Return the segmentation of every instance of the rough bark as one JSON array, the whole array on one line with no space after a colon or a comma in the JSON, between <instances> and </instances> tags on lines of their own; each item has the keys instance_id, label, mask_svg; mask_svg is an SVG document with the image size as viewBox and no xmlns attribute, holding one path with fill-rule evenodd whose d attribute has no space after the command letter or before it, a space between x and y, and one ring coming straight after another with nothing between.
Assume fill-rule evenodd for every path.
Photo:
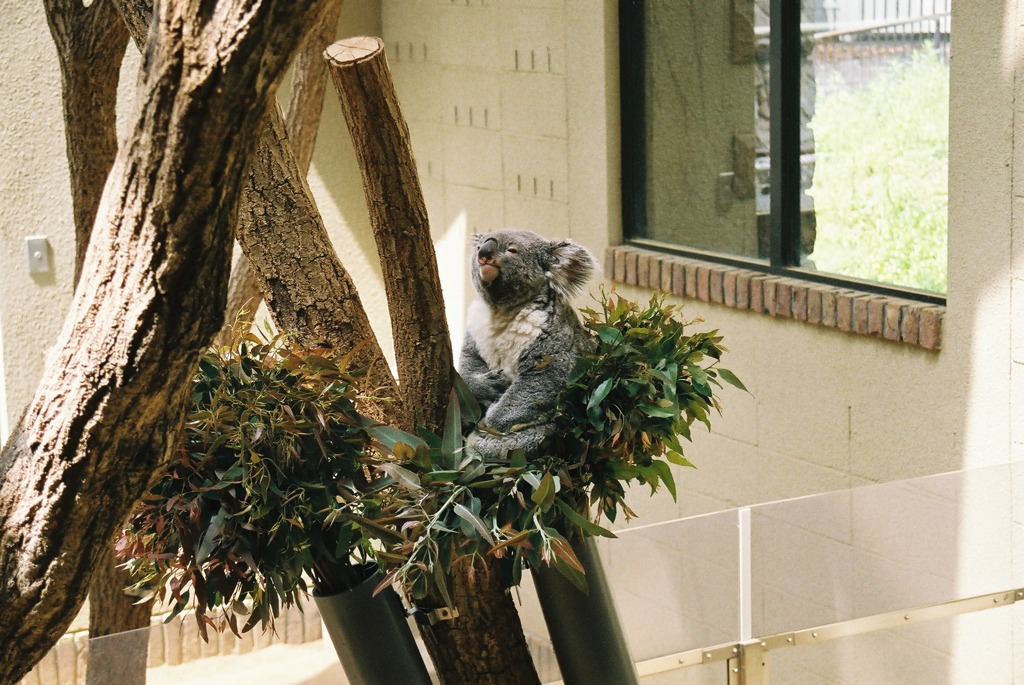
<instances>
[{"instance_id":1,"label":"rough bark","mask_svg":"<svg viewBox=\"0 0 1024 685\"><path fill-rule=\"evenodd\" d=\"M465 683L484 685L538 685L540 681L524 638L520 619L511 595L504 586L496 566L483 559L475 558L472 565L463 561L453 571L452 595L460 613L458 618L430 626L420 623L421 631L442 683L453 685Z\"/></svg>"},{"instance_id":2,"label":"rough bark","mask_svg":"<svg viewBox=\"0 0 1024 685\"><path fill-rule=\"evenodd\" d=\"M63 112L75 227L76 248L73 283L78 283L104 185L117 153L116 107L119 72L128 38L127 30L111 0L98 0L87 7L79 0L45 0L44 7L61 68ZM130 583L127 574L116 567L111 544L98 562L90 592L89 635L95 637L147 627L150 619L151 603L136 604L136 598L126 595L123 590ZM145 682L146 652L144 643L131 660L132 669L121 668L118 674L132 682ZM104 672L102 660L93 659L87 672L90 683L110 683L110 674Z\"/></svg>"},{"instance_id":3,"label":"rough bark","mask_svg":"<svg viewBox=\"0 0 1024 685\"><path fill-rule=\"evenodd\" d=\"M293 331L308 344L326 344L344 353L355 350L354 363L369 369L368 385L396 401L387 411L401 414L397 388L351 278L337 257L309 188L299 171L285 132L285 122L279 108L271 107L244 191L237 238L259 279L266 302L276 324L283 330Z\"/></svg>"},{"instance_id":4,"label":"rough bark","mask_svg":"<svg viewBox=\"0 0 1024 685\"><path fill-rule=\"evenodd\" d=\"M421 426L433 429L442 426L451 388L452 352L437 264L425 204L413 158L408 129L400 110L381 41L377 38L359 37L337 42L325 52L361 171L372 231L376 242L391 318L398 376L406 410L405 426L410 429Z\"/></svg>"},{"instance_id":5,"label":"rough bark","mask_svg":"<svg viewBox=\"0 0 1024 685\"><path fill-rule=\"evenodd\" d=\"M366 389L391 400L377 405L365 404L364 411L376 419L394 421L404 413L399 391L350 275L339 260L305 178L307 169L300 168L287 133L284 117L277 106L271 106L245 184L236 236L252 273L257 277L270 314L280 329L293 332L306 344L325 344L344 354L354 352L353 365L367 370ZM305 145L312 146L316 139L304 127L316 126L307 111L322 109L323 90L320 94L321 105L316 105L314 94L307 90L300 103L293 99L292 106L308 113L292 118ZM128 22L133 34L147 23L144 14L133 16ZM334 0L336 6L327 8L325 18L340 10L340 2ZM313 152L310 148L303 153L310 160ZM321 32L329 22L325 19L319 25Z\"/></svg>"},{"instance_id":6,"label":"rough bark","mask_svg":"<svg viewBox=\"0 0 1024 685\"><path fill-rule=\"evenodd\" d=\"M59 638L82 604L95 565L115 531L173 447L180 432L187 392L199 353L209 343L221 322L238 191L267 99L293 55L304 23L318 19L324 0L226 0L213 7L207 1L161 3L145 54L132 132L119 153L101 201L79 288L37 393L0 454L0 645L0 683L16 683Z\"/></svg>"},{"instance_id":7,"label":"rough bark","mask_svg":"<svg viewBox=\"0 0 1024 685\"><path fill-rule=\"evenodd\" d=\"M76 248L74 283L78 282L104 184L117 152L116 127L116 102L119 70L128 38L127 31L111 0L100 0L87 7L77 0L45 0L44 5L48 23L57 51L62 77L62 95L66 143L75 226ZM96 595L102 598L90 604L90 632L94 635L104 635L149 625L149 606L138 606L120 591L126 584L122 575L115 570L112 557L107 554L93 582L104 587Z\"/></svg>"},{"instance_id":8,"label":"rough bark","mask_svg":"<svg viewBox=\"0 0 1024 685\"><path fill-rule=\"evenodd\" d=\"M319 23L313 27L295 61L288 111L287 129L300 174L304 179L308 173L312 159L323 106L327 77L327 69L321 57L322 51L334 40L343 0L331 0L330 6ZM253 314L261 302L260 282L247 257L243 253L235 261L229 283L225 326L218 335L216 344L225 344L230 340L232 325L237 314L244 309Z\"/></svg>"},{"instance_id":9,"label":"rough bark","mask_svg":"<svg viewBox=\"0 0 1024 685\"><path fill-rule=\"evenodd\" d=\"M337 256L304 176L300 172L285 131L284 119L278 107L272 105L267 113L262 134L254 154L243 192L236 237L258 278L271 315L280 329L291 331L307 344L326 344L345 354L355 351L353 363L368 369L367 385L392 401L380 407L367 406L367 413L379 419L404 415L398 389L357 293L354 283ZM147 0L115 0L137 45L144 43L151 10Z\"/></svg>"},{"instance_id":10,"label":"rough bark","mask_svg":"<svg viewBox=\"0 0 1024 685\"><path fill-rule=\"evenodd\" d=\"M407 408L406 429L423 426L436 431L443 421L451 386L452 355L436 261L424 202L412 154L408 130L400 111L381 42L375 38L357 38L336 42L325 53L359 162L373 230L384 275L394 335L400 383ZM531 685L539 683L513 600L502 584L500 575L490 562L478 559L474 565L464 564L454 569L453 586L459 618L419 627L442 682L453 685L465 683Z\"/></svg>"},{"instance_id":11,"label":"rough bark","mask_svg":"<svg viewBox=\"0 0 1024 685\"><path fill-rule=\"evenodd\" d=\"M63 111L66 129L66 143L71 185L76 241L74 283L78 281L104 184L117 152L116 125L116 99L119 71L128 39L127 32L111 0L97 0L87 7L79 0L44 0L44 6L48 23L56 48L61 71Z\"/></svg>"}]
</instances>

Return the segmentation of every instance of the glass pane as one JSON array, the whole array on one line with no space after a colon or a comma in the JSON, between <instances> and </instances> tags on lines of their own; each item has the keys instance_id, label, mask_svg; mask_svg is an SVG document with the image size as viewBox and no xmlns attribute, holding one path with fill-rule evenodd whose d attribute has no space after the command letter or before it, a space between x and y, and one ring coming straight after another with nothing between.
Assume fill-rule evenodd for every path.
<instances>
[{"instance_id":1,"label":"glass pane","mask_svg":"<svg viewBox=\"0 0 1024 685\"><path fill-rule=\"evenodd\" d=\"M1011 541L1015 530L1013 493L1024 471L1021 467L999 467L879 485L755 507L752 512L753 635L761 637L981 595L1021 587L1020 564L1014 564ZM775 650L770 656L773 681L809 683L900 682L908 685L944 682L1010 682L1001 676L1008 664L990 658L990 650L1011 652L1010 632L986 631L987 640L1003 639L979 651L971 631L1007 623L1012 608L1000 607L974 614L887 629L805 648ZM977 670L975 680L958 681L951 675L966 662Z\"/></svg>"},{"instance_id":2,"label":"glass pane","mask_svg":"<svg viewBox=\"0 0 1024 685\"><path fill-rule=\"evenodd\" d=\"M67 685L215 685L249 685L255 683L272 683L279 685L343 684L348 682L329 639L321 634L320 619L314 605L309 601L304 614L295 607L283 611L276 632L261 633L258 628L237 638L230 633L211 631L209 643L200 638L194 615L186 612L165 623L159 615L148 628L89 639L84 630L66 634L24 680L24 684Z\"/></svg>"},{"instance_id":3,"label":"glass pane","mask_svg":"<svg viewBox=\"0 0 1024 685\"><path fill-rule=\"evenodd\" d=\"M767 201L758 181L767 155L767 0L745 3L722 0L651 0L644 3L643 43L644 97L643 105L645 160L643 175L646 238L697 249L757 259L767 257Z\"/></svg>"},{"instance_id":4,"label":"glass pane","mask_svg":"<svg viewBox=\"0 0 1024 685\"><path fill-rule=\"evenodd\" d=\"M684 651L736 640L739 630L737 516L734 510L703 516L617 530L617 539L597 539L606 577L632 658L638 662ZM521 618L542 682L558 680L558 667L530 578L526 574L519 597ZM697 685L722 683L725 670L723 662L686 669L686 682ZM643 679L646 685L679 682L679 670Z\"/></svg>"},{"instance_id":5,"label":"glass pane","mask_svg":"<svg viewBox=\"0 0 1024 685\"><path fill-rule=\"evenodd\" d=\"M900 627L896 629L843 638L819 644L770 652L770 674L772 684L829 685L855 685L865 683L898 683L902 685L972 685L976 683L1005 683L1020 682L1013 678L1011 650L1003 654L997 649L966 650L955 660L945 651L956 636L967 636L980 646L986 643L1008 647L1013 644L1013 625L1006 612L1022 617L1021 607L1017 605L1001 611L986 611Z\"/></svg>"},{"instance_id":6,"label":"glass pane","mask_svg":"<svg viewBox=\"0 0 1024 685\"><path fill-rule=\"evenodd\" d=\"M1024 516L1014 496L1024 484L1024 464L1014 464L887 483L755 506L750 508L750 600L747 608L740 606L739 516L736 510L619 531L619 540L601 540L607 575L634 658L637 662L741 641L741 613L749 609L751 636L765 638L871 616L873 632L789 648L773 643L767 654L771 682L832 685L869 682L914 684L1012 682L1014 645L1013 622L1024 618L1024 601L1007 606L1007 592L1024 587L1024 564L1020 563ZM725 661L687 668L661 660L650 683L724 683ZM904 616L922 607L983 596L995 592L1001 602L973 604L971 613L904 624ZM878 616L888 613L887 622L879 627Z\"/></svg>"},{"instance_id":7,"label":"glass pane","mask_svg":"<svg viewBox=\"0 0 1024 685\"><path fill-rule=\"evenodd\" d=\"M720 513L617 531L618 539L600 540L606 573L633 658L638 661L735 640L739 632L739 608L736 595L739 585L737 530L737 515L734 510Z\"/></svg>"},{"instance_id":8,"label":"glass pane","mask_svg":"<svg viewBox=\"0 0 1024 685\"><path fill-rule=\"evenodd\" d=\"M811 149L804 151L810 173L809 199L812 216L803 222L805 265L841 275L938 292L946 291L948 123L951 0L815 0L820 10L813 24L805 27L805 45L812 67L810 82L804 77L804 106L810 115Z\"/></svg>"}]
</instances>

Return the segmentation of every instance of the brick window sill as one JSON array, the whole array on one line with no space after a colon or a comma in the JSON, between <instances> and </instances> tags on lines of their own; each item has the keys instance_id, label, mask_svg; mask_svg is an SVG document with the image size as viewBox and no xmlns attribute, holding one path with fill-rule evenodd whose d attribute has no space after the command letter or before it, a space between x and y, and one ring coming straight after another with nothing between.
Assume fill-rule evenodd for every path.
<instances>
[{"instance_id":1,"label":"brick window sill","mask_svg":"<svg viewBox=\"0 0 1024 685\"><path fill-rule=\"evenodd\" d=\"M605 263L605 275L611 281L665 292L676 296L714 303L778 318L786 318L850 333L936 350L940 349L942 325L945 307L900 298L839 287L691 258L682 257L630 246L608 247Z\"/></svg>"}]
</instances>

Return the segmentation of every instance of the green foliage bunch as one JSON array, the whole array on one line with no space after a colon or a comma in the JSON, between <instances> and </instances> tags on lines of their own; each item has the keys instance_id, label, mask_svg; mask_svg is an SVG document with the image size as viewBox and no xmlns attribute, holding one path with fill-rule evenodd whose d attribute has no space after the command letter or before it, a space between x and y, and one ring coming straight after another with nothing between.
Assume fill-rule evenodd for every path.
<instances>
[{"instance_id":1,"label":"green foliage bunch","mask_svg":"<svg viewBox=\"0 0 1024 685\"><path fill-rule=\"evenodd\" d=\"M588 492L591 504L613 522L621 508L628 517L634 515L625 503L625 486L634 481L651 486L652 495L662 482L675 499L676 489L669 463L693 467L683 455L680 437L690 441L692 424L697 420L710 430L711 411L721 413L715 390L723 381L746 390L734 373L718 365L724 350L717 330L688 333L690 323L677 316L675 306L665 304L664 297L655 295L645 307L614 294L601 293L599 310L583 309L584 323L594 334L595 350L579 358L559 399L549 451L570 460L579 459L575 467L582 488Z\"/></svg>"},{"instance_id":2,"label":"green foliage bunch","mask_svg":"<svg viewBox=\"0 0 1024 685\"><path fill-rule=\"evenodd\" d=\"M509 585L518 584L524 567L552 564L583 588L583 568L563 530L566 520L585 533L615 537L582 514L565 460L547 457L528 462L521 450L511 454L506 462L490 463L465 448L463 430L481 420L480 407L457 376L442 436L422 430L415 436L386 426L369 426L377 451L388 456L378 467L393 486L381 504L381 516L368 527L385 545L375 553L380 566L390 569L379 588L399 580L419 607L453 606L449 580L453 564L473 557L491 555L499 559Z\"/></svg>"},{"instance_id":3,"label":"green foliage bunch","mask_svg":"<svg viewBox=\"0 0 1024 685\"><path fill-rule=\"evenodd\" d=\"M191 399L180 447L164 474L142 500L117 545L142 587L150 588L163 600L172 602L176 614L194 598L201 630L218 623L206 612L220 608L232 632L239 633L238 615L249 615L241 630L250 630L258 621L265 628L278 614L281 604L293 604L307 589L304 573L312 578L318 592L330 594L355 585L364 578L368 541L358 524L338 512L350 511L360 515L370 503L359 498L369 439L356 412L353 380L346 372L346 361L325 350L305 351L286 338L240 333L231 345L208 351L202 358L191 386Z\"/></svg>"},{"instance_id":4,"label":"green foliage bunch","mask_svg":"<svg viewBox=\"0 0 1024 685\"><path fill-rule=\"evenodd\" d=\"M539 458L527 460L521 451L510 454L507 462L489 464L466 448L463 435L480 421L480 409L466 387L456 378L443 436L422 432L416 437L389 429L370 429L379 449L394 460L381 466L397 486L380 522L391 526L378 560L391 569L383 585L397 578L410 590L415 601L451 603L447 577L454 562L467 557L490 555L502 560L510 584L518 584L523 568L551 564L577 586L585 588L584 569L572 549L572 541L588 535L615 536L596 522L601 514L613 521L621 508L629 516L634 515L625 503L626 486L633 481L649 485L653 494L663 483L675 498L675 485L669 463L692 466L684 456L679 436L688 439L694 420L710 426L710 413L720 409L714 392L721 380L743 389L735 375L717 364L724 350L717 331L687 333L688 323L677 317L675 309L658 296L644 308L620 296L601 294L599 311L584 310L584 322L594 335L594 351L580 356L556 405L555 428Z\"/></svg>"}]
</instances>

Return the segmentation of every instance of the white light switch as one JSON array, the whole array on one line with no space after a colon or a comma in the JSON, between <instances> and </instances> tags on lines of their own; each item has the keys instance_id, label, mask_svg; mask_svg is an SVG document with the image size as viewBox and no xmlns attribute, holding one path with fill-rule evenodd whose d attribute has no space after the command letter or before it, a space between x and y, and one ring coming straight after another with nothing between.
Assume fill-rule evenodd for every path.
<instances>
[{"instance_id":1,"label":"white light switch","mask_svg":"<svg viewBox=\"0 0 1024 685\"><path fill-rule=\"evenodd\" d=\"M44 236L30 236L25 239L27 263L29 273L47 273L51 270L49 254L49 248L48 239Z\"/></svg>"}]
</instances>

